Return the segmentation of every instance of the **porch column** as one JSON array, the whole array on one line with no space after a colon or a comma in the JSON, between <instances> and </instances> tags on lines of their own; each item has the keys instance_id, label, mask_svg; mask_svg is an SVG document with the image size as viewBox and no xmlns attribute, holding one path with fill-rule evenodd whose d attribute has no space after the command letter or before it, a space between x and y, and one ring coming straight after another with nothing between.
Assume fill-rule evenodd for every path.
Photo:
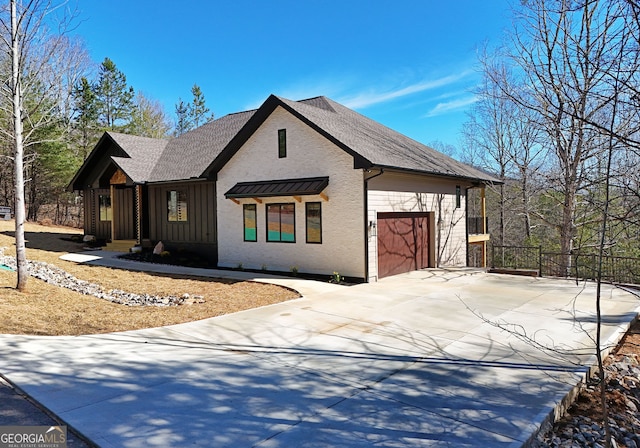
<instances>
[{"instance_id":1,"label":"porch column","mask_svg":"<svg viewBox=\"0 0 640 448\"><path fill-rule=\"evenodd\" d=\"M486 204L485 189L484 185L481 189L481 211L482 227L482 231L483 235L487 235L486 216ZM483 239L482 244L482 267L487 267L487 241Z\"/></svg>"},{"instance_id":2,"label":"porch column","mask_svg":"<svg viewBox=\"0 0 640 448\"><path fill-rule=\"evenodd\" d=\"M141 246L142 243L142 216L143 204L142 189L142 185L138 184L135 187L135 193L136 215L136 243Z\"/></svg>"},{"instance_id":3,"label":"porch column","mask_svg":"<svg viewBox=\"0 0 640 448\"><path fill-rule=\"evenodd\" d=\"M116 211L115 188L114 184L111 184L110 187L111 214L112 214L111 219L111 240L112 242L116 240L116 236L115 231L116 227L115 222L116 215L117 217Z\"/></svg>"}]
</instances>

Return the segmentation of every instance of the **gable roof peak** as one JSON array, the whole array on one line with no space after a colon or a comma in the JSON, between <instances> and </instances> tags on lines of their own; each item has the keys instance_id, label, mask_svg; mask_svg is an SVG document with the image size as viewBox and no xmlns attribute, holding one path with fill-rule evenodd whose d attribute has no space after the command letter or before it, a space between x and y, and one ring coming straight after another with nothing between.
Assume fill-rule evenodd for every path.
<instances>
[{"instance_id":1,"label":"gable roof peak","mask_svg":"<svg viewBox=\"0 0 640 448\"><path fill-rule=\"evenodd\" d=\"M254 116L243 139L236 140L230 149L231 154L260 125L277 106L281 106L354 157L354 167L361 168L382 167L452 178L459 178L473 181L501 183L498 179L437 151L324 96L295 101L271 95ZM212 164L209 168L220 168L230 157L229 153L216 164Z\"/></svg>"},{"instance_id":2,"label":"gable roof peak","mask_svg":"<svg viewBox=\"0 0 640 448\"><path fill-rule=\"evenodd\" d=\"M298 103L308 105L322 109L331 112L336 112L336 110L333 106L328 98L324 96L320 96L297 101Z\"/></svg>"}]
</instances>

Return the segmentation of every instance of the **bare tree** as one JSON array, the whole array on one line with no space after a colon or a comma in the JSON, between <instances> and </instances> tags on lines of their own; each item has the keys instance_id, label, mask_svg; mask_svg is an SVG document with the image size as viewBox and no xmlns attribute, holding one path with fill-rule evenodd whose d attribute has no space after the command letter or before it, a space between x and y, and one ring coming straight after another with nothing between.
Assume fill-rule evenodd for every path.
<instances>
[{"instance_id":1,"label":"bare tree","mask_svg":"<svg viewBox=\"0 0 640 448\"><path fill-rule=\"evenodd\" d=\"M500 92L534 117L543 137L541 141L550 156L551 169L547 169L545 182L548 186L547 202L551 204L549 212L559 210L559 219L555 222L562 258L563 270L569 273L576 235L579 194L591 181L590 170L596 159L603 153L598 141L599 129L591 124L598 121L612 100L601 94L606 88L606 64L611 62L608 56L618 32L615 22L610 20L608 2L597 0L578 2L567 0L528 0L520 12L511 45L505 56L513 63L524 89L513 89L491 70L485 71L500 88ZM556 221L543 210L539 210L538 217L549 222ZM591 61L599 61L597 66Z\"/></svg>"},{"instance_id":2,"label":"bare tree","mask_svg":"<svg viewBox=\"0 0 640 448\"><path fill-rule=\"evenodd\" d=\"M600 334L602 320L600 304L600 290L604 257L616 244L611 224L612 218L623 220L630 215L613 216L613 204L633 198L632 189L638 190L632 159L638 155L639 115L639 25L637 3L629 0L590 0L579 2L568 0L526 0L523 5L513 39L513 45L506 54L519 72L521 88L515 89L495 70L484 70L499 88L497 97L505 97L527 112L545 139L540 140L548 154L548 165L544 166L548 190L548 202L557 201L548 208L560 210L557 228L565 269L568 274L578 229L597 229L590 242L597 251L596 277L598 284L596 297L597 329L593 339L600 369L601 395L607 446L611 446L611 435L609 430ZM553 222L543 209L538 211L538 217ZM616 177L616 168L620 169L621 177Z\"/></svg>"},{"instance_id":3,"label":"bare tree","mask_svg":"<svg viewBox=\"0 0 640 448\"><path fill-rule=\"evenodd\" d=\"M10 1L11 38L10 44L12 65L10 89L12 97L13 110L12 119L14 125L13 130L13 135L15 143L14 157L15 195L15 228L17 275L17 289L23 292L26 288L28 274L27 272L25 238L24 233L25 210L24 191L24 169L23 164L24 144L22 114L22 86L20 60L21 62L20 27L17 14L16 0Z\"/></svg>"},{"instance_id":4,"label":"bare tree","mask_svg":"<svg viewBox=\"0 0 640 448\"><path fill-rule=\"evenodd\" d=\"M66 85L60 77L58 56L64 44L69 42L64 35L72 16L64 9L65 3L58 4L45 0L11 0L0 12L0 30L2 42L9 56L10 66L10 79L5 80L1 92L9 106L11 119L13 125L11 131L0 127L0 133L12 141L14 148L12 159L14 163L15 230L17 271L17 290L26 291L28 275L24 232L25 212L25 190L24 165L25 147L36 143L33 138L37 132L54 120L52 112L60 110L60 97L65 95L60 87ZM30 97L32 103L26 108L25 97ZM59 28L55 34L50 31L52 24ZM67 95L71 95L70 88Z\"/></svg>"},{"instance_id":5,"label":"bare tree","mask_svg":"<svg viewBox=\"0 0 640 448\"><path fill-rule=\"evenodd\" d=\"M133 113L131 121L128 127L128 132L134 135L155 138L163 138L167 137L172 126L169 118L165 112L164 108L160 102L149 98L142 93L138 92L135 99L135 109Z\"/></svg>"},{"instance_id":6,"label":"bare tree","mask_svg":"<svg viewBox=\"0 0 640 448\"><path fill-rule=\"evenodd\" d=\"M497 241L499 245L512 244L523 244L520 237L516 242L513 238L514 232L528 240L531 236L531 211L530 200L532 193L532 178L537 172L542 156L542 149L537 140L539 132L537 124L528 111L522 108L500 90L504 89L517 90L522 89L511 75L507 66L501 61L490 63L491 57L484 55L483 60L486 73L480 86L475 92L478 99L469 115L470 119L463 128L463 136L473 155L474 164L497 174L503 184L491 187L497 197L497 223Z\"/></svg>"}]
</instances>

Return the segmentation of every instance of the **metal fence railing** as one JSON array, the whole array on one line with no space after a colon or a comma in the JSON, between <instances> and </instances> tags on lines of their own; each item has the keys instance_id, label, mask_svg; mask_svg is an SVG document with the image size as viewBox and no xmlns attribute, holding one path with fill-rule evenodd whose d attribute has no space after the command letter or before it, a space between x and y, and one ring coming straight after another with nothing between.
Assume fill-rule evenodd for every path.
<instances>
[{"instance_id":1,"label":"metal fence railing","mask_svg":"<svg viewBox=\"0 0 640 448\"><path fill-rule=\"evenodd\" d=\"M492 246L490 265L494 269L536 270L540 276L549 276L577 278L595 280L598 272L598 256L594 254L582 254L578 253L566 254L547 252L543 252L541 246ZM602 281L623 284L640 284L640 258L604 256L602 266Z\"/></svg>"}]
</instances>

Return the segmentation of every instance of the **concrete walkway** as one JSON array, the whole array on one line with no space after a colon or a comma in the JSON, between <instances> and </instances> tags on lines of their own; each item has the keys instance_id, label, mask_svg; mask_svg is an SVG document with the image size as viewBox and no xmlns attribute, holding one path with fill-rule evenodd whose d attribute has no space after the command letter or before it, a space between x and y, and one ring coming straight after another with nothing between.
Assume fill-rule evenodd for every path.
<instances>
[{"instance_id":1,"label":"concrete walkway","mask_svg":"<svg viewBox=\"0 0 640 448\"><path fill-rule=\"evenodd\" d=\"M388 278L376 283L322 290L293 301L191 323L123 333L69 337L0 336L0 362L7 377L93 441L103 447L193 446L222 447L299 447L424 446L476 447L521 446L582 376L593 360L594 308L595 286L562 280L494 275L465 270L426 270ZM604 338L613 344L638 312L639 299L618 289L603 288Z\"/></svg>"},{"instance_id":2,"label":"concrete walkway","mask_svg":"<svg viewBox=\"0 0 640 448\"><path fill-rule=\"evenodd\" d=\"M129 260L119 257L123 253L99 250L65 254L59 258L63 260L92 265L122 269L133 271L152 272L171 275L182 275L215 278L245 280L275 284L296 290L303 296L312 296L321 293L334 291L345 288L344 286L319 281L305 280L298 278L272 275L264 273L257 273L245 271L197 268L149 263Z\"/></svg>"}]
</instances>

